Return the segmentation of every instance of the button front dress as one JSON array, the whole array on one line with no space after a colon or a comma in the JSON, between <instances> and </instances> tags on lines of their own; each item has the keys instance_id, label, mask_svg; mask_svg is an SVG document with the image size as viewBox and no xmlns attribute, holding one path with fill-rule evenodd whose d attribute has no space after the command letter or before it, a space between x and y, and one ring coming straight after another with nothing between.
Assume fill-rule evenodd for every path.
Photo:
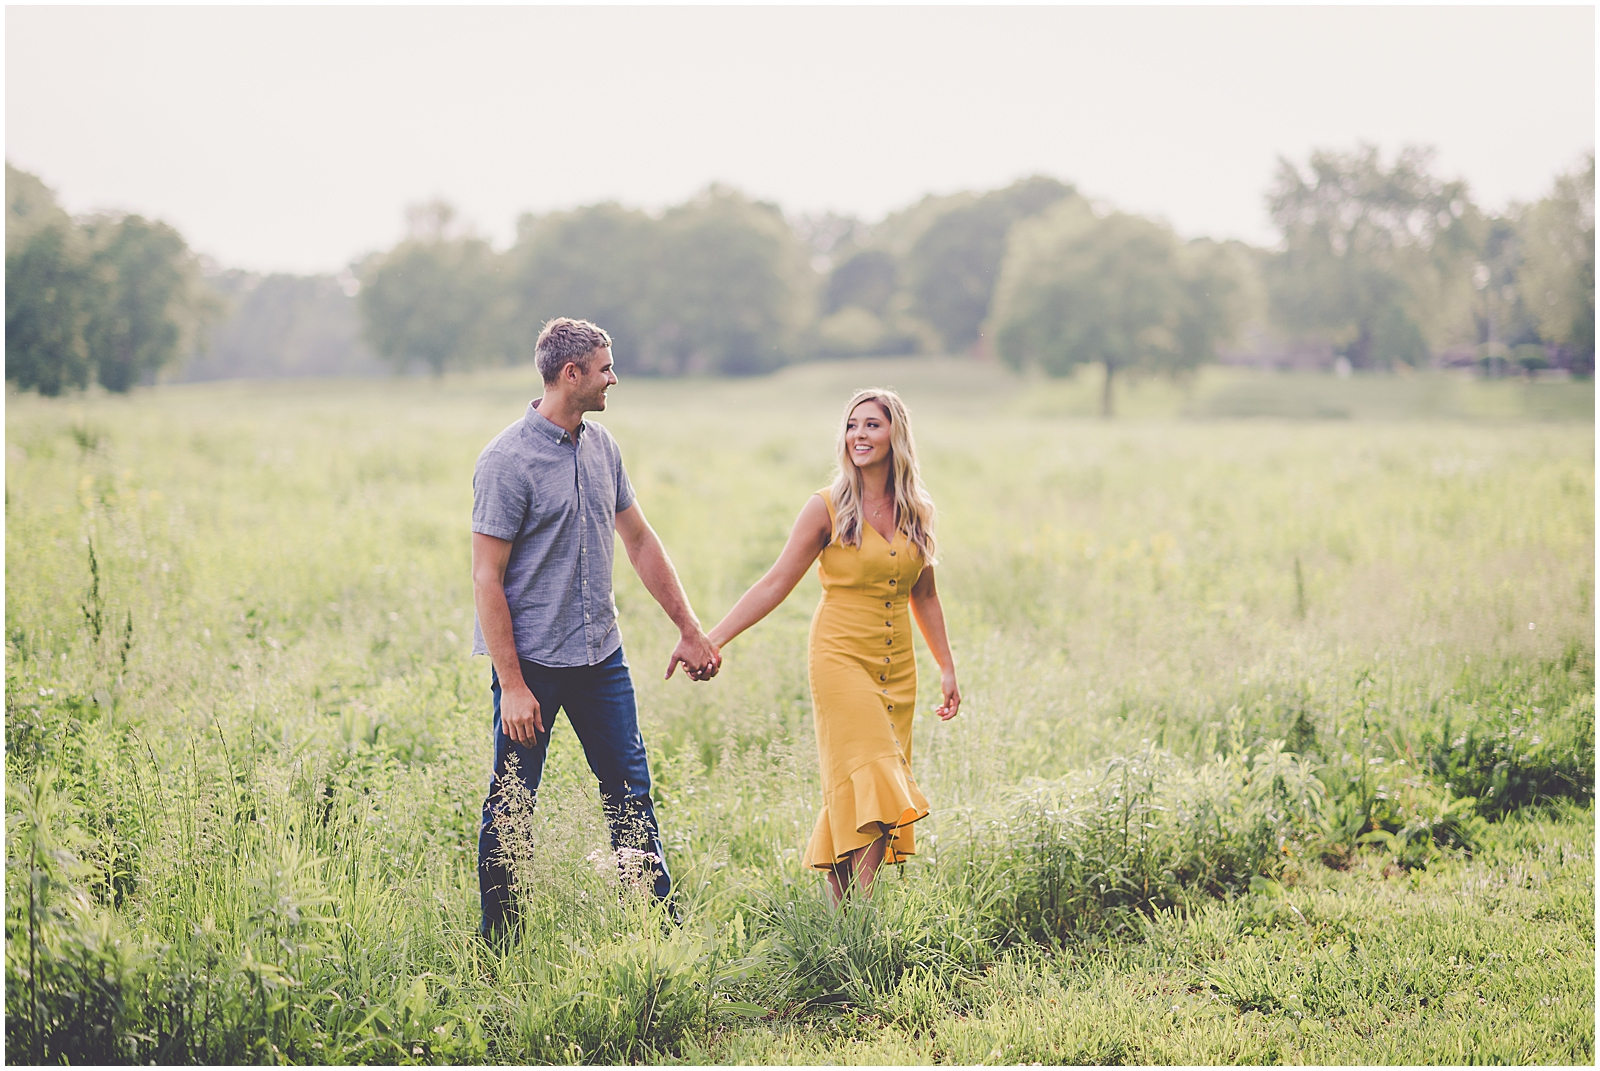
<instances>
[{"instance_id":1,"label":"button front dress","mask_svg":"<svg viewBox=\"0 0 1600 1071\"><path fill-rule=\"evenodd\" d=\"M911 773L910 758L917 682L909 612L910 591L924 567L920 554L901 531L888 542L863 519L859 548L830 543L820 556L819 572L823 593L810 628L809 674L824 800L805 853L808 866L828 870L852 851L869 845L889 831L885 862L896 863L915 850L912 824L928 814L928 806ZM833 523L835 510L829 489L820 490Z\"/></svg>"}]
</instances>

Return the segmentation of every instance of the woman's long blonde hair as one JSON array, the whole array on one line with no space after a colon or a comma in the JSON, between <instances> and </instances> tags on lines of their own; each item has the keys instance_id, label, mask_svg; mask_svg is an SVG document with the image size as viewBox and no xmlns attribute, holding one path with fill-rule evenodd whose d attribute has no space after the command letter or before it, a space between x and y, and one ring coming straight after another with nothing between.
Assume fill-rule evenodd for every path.
<instances>
[{"instance_id":1,"label":"woman's long blonde hair","mask_svg":"<svg viewBox=\"0 0 1600 1071\"><path fill-rule=\"evenodd\" d=\"M863 476L850 457L846 439L846 432L851 414L864 401L873 401L885 412L890 428L891 469L896 528L906 536L927 565L935 564L934 505L922 486L908 410L901 398L892 389L868 388L856 391L845 408L837 440L837 470L831 489L835 510L834 541L845 546L859 547L862 533Z\"/></svg>"}]
</instances>

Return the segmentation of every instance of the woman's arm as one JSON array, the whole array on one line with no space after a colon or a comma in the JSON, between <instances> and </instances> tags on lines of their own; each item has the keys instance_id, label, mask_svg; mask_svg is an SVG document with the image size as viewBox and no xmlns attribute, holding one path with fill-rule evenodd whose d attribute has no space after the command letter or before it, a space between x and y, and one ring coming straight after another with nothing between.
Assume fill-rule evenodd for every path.
<instances>
[{"instance_id":1,"label":"woman's arm","mask_svg":"<svg viewBox=\"0 0 1600 1071\"><path fill-rule=\"evenodd\" d=\"M708 635L713 646L719 649L738 635L761 620L786 598L831 539L832 531L826 504L820 495L813 495L803 508L778 559L763 577L753 585Z\"/></svg>"},{"instance_id":2,"label":"woman's arm","mask_svg":"<svg viewBox=\"0 0 1600 1071\"><path fill-rule=\"evenodd\" d=\"M912 611L923 635L941 671L941 685L944 701L935 711L941 720L948 721L958 713L961 699L941 605L937 592L933 566L923 570L912 589L910 599Z\"/></svg>"}]
</instances>

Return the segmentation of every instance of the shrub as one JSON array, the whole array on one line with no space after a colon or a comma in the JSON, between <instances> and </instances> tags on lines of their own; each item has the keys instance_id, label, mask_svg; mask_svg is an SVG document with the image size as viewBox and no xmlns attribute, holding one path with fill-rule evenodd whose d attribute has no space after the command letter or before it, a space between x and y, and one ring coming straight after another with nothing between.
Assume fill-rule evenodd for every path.
<instances>
[{"instance_id":1,"label":"shrub","mask_svg":"<svg viewBox=\"0 0 1600 1071\"><path fill-rule=\"evenodd\" d=\"M1423 759L1431 774L1462 795L1477 797L1480 813L1497 818L1517 808L1558 799L1593 800L1595 784L1595 727L1593 651L1572 645L1561 660L1545 663L1532 672L1518 673L1508 666L1506 672L1475 681L1467 702L1447 710L1438 725L1422 732Z\"/></svg>"},{"instance_id":2,"label":"shrub","mask_svg":"<svg viewBox=\"0 0 1600 1071\"><path fill-rule=\"evenodd\" d=\"M983 877L976 883L1004 890L988 907L995 932L1054 943L1074 938L1116 935L1136 928L1137 916L1187 903L1194 895L1226 895L1248 888L1251 877L1277 875L1290 845L1307 831L1322 787L1306 764L1274 742L1258 753L1238 752L1190 769L1156 748L1108 761L1098 772L1037 784L1017 795L1006 816L972 827L965 865Z\"/></svg>"},{"instance_id":3,"label":"shrub","mask_svg":"<svg viewBox=\"0 0 1600 1071\"><path fill-rule=\"evenodd\" d=\"M868 1009L883 1008L909 975L945 977L974 971L992 959L996 936L990 919L984 917L985 889L963 880L962 873L929 873L919 866L914 879L898 880L888 868L879 874L878 885L893 885L869 898L854 895L842 909L833 908L819 886L782 885L767 892L756 910L776 972L771 995L775 1001L822 1004L845 1003Z\"/></svg>"}]
</instances>

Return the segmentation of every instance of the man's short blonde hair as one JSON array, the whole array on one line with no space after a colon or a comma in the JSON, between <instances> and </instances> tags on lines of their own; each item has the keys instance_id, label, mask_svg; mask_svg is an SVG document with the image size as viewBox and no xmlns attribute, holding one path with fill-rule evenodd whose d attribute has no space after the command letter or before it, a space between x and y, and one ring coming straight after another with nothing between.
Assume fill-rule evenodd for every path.
<instances>
[{"instance_id":1,"label":"man's short blonde hair","mask_svg":"<svg viewBox=\"0 0 1600 1071\"><path fill-rule=\"evenodd\" d=\"M555 382L562 368L569 362L576 363L586 374L588 370L587 357L600 347L608 347L613 343L607 332L589 321L564 317L559 317L545 323L535 343L535 362L545 383Z\"/></svg>"}]
</instances>

